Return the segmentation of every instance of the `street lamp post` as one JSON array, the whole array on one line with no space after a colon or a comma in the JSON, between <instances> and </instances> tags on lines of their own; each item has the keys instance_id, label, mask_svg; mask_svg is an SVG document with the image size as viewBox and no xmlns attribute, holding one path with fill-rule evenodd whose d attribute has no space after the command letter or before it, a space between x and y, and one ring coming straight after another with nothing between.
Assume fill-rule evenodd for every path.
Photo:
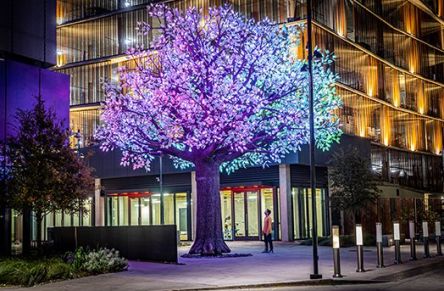
<instances>
[{"instance_id":1,"label":"street lamp post","mask_svg":"<svg viewBox=\"0 0 444 291\"><path fill-rule=\"evenodd\" d=\"M160 197L161 215L161 224L163 225L165 221L164 218L164 202L163 183L163 156L164 155L160 154L159 159L159 179L160 193Z\"/></svg>"},{"instance_id":2,"label":"street lamp post","mask_svg":"<svg viewBox=\"0 0 444 291\"><path fill-rule=\"evenodd\" d=\"M318 243L317 228L316 197L316 179L315 156L314 116L314 107L313 84L313 75L312 60L313 56L312 37L312 0L307 0L307 30L308 42L307 46L308 54L309 86L309 116L310 138L309 148L310 158L310 186L311 190L312 212L312 235L313 257L313 272L310 276L310 279L321 279L323 275L319 274L318 259Z\"/></svg>"}]
</instances>

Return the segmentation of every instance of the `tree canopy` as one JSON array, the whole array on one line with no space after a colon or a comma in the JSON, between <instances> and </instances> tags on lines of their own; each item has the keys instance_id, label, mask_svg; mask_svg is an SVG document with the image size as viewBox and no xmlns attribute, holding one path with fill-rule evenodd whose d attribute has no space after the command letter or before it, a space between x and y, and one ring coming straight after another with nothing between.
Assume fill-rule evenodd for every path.
<instances>
[{"instance_id":1,"label":"tree canopy","mask_svg":"<svg viewBox=\"0 0 444 291\"><path fill-rule=\"evenodd\" d=\"M140 23L139 31L145 34L154 31L153 50L139 47L129 51L129 56L134 65L120 68L120 84L107 83L105 87L107 96L102 115L103 124L97 135L102 142L102 149L109 150L117 147L123 150L122 165L132 164L134 168L149 168L154 156L160 153L174 157L177 166L184 167L189 166L203 159L211 159L228 172L251 165L267 165L271 162L279 162L287 153L298 151L301 144L309 142L308 103L308 73L306 60L297 59L295 52L304 26L296 25L282 28L268 19L258 22L240 15L228 5L210 9L207 16L193 7L183 12L163 5L154 5L149 8L149 15L158 26L154 27L147 23ZM338 141L341 132L335 110L342 105L333 85L337 77L328 67L334 59L331 53L316 49L313 65L315 109L316 143L319 149L327 150L332 142Z\"/></svg>"},{"instance_id":2,"label":"tree canopy","mask_svg":"<svg viewBox=\"0 0 444 291\"><path fill-rule=\"evenodd\" d=\"M47 212L61 210L67 212L75 212L83 208L83 202L93 190L93 180L90 170L78 155L69 146L69 133L57 120L54 111L46 109L44 103L39 97L33 110L18 110L16 117L19 125L17 135L7 141L7 155L10 162L8 174L9 178L7 184L11 207L19 211L30 210L34 211L38 225Z\"/></svg>"},{"instance_id":3,"label":"tree canopy","mask_svg":"<svg viewBox=\"0 0 444 291\"><path fill-rule=\"evenodd\" d=\"M331 167L329 171L330 189L332 206L337 209L350 212L354 219L358 218L359 212L369 204L374 203L378 197L380 191L377 187L380 183L374 174L371 169L370 160L362 156L357 149L353 147L349 147L346 151L342 149L335 153L331 162Z\"/></svg>"}]
</instances>

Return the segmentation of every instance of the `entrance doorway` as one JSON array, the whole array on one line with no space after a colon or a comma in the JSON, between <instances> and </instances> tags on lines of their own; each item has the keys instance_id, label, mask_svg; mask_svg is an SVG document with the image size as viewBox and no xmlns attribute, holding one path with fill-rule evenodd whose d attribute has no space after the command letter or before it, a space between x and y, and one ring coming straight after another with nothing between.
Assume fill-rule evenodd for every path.
<instances>
[{"instance_id":1,"label":"entrance doorway","mask_svg":"<svg viewBox=\"0 0 444 291\"><path fill-rule=\"evenodd\" d=\"M233 217L234 221L234 233L235 239L257 239L259 236L259 228L260 222L259 207L259 191L248 191L244 192L233 192L234 206L234 213Z\"/></svg>"},{"instance_id":2,"label":"entrance doorway","mask_svg":"<svg viewBox=\"0 0 444 291\"><path fill-rule=\"evenodd\" d=\"M224 233L225 240L260 240L262 235L261 231L262 227L263 213L266 209L270 209L273 214L274 226L278 225L277 220L278 214L273 210L278 208L273 204L278 200L273 197L277 195L274 187L263 187L256 186L247 188L242 187L226 188L221 191L222 209L222 213ZM274 227L274 235L277 239L277 227Z\"/></svg>"}]
</instances>

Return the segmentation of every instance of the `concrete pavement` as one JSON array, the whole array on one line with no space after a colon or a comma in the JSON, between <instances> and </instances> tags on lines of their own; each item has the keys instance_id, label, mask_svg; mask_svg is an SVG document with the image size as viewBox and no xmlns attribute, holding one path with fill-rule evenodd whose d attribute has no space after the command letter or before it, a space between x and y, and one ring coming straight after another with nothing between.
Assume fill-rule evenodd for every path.
<instances>
[{"instance_id":1,"label":"concrete pavement","mask_svg":"<svg viewBox=\"0 0 444 291\"><path fill-rule=\"evenodd\" d=\"M229 245L234 253L252 253L250 257L226 258L180 258L179 264L165 264L131 261L127 272L88 277L33 287L35 291L58 290L174 290L206 288L233 288L240 285L265 286L269 288L279 283L291 284L302 281L307 281L312 268L311 246L301 246L294 243L275 242L275 254L262 254L263 246L262 242L228 242ZM402 258L405 263L400 265L393 265L394 257L394 248L384 248L386 268L376 269L376 252L374 247L365 247L364 256L366 273L356 273L356 252L354 248L345 248L341 250L341 264L343 280L389 280L393 274L408 274L408 272L419 273L421 269L431 265L435 268L444 268L444 257L438 257L422 260L423 250L418 244L417 251L418 261L409 263L409 246L402 246ZM320 258L319 265L320 271L326 279L331 279L333 274L332 249L328 247L319 247L319 254ZM188 247L182 247L178 250L180 254L186 253ZM6 288L2 290L26 290L26 288ZM431 255L435 254L435 246L431 244Z\"/></svg>"}]
</instances>

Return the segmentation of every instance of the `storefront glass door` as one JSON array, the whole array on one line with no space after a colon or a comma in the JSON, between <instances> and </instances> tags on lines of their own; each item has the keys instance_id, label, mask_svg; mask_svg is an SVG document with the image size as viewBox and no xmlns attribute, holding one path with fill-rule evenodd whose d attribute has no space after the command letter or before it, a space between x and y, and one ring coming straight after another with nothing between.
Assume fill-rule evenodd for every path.
<instances>
[{"instance_id":1,"label":"storefront glass door","mask_svg":"<svg viewBox=\"0 0 444 291\"><path fill-rule=\"evenodd\" d=\"M234 222L235 220L234 227L235 227L234 232L236 238L244 238L247 236L246 233L245 209L245 199L244 192L239 192L241 193L234 193Z\"/></svg>"},{"instance_id":2,"label":"storefront glass door","mask_svg":"<svg viewBox=\"0 0 444 291\"><path fill-rule=\"evenodd\" d=\"M277 217L277 213L273 213L275 209L274 204L274 192L272 187L263 187L265 188L241 189L225 189L221 191L221 204L224 240L254 240L261 239L261 234L263 214L266 209L271 209L273 217ZM275 219L273 219L273 225L277 225ZM272 231L275 231L274 226Z\"/></svg>"},{"instance_id":3,"label":"storefront glass door","mask_svg":"<svg viewBox=\"0 0 444 291\"><path fill-rule=\"evenodd\" d=\"M260 226L259 207L259 191L247 191L245 192L233 192L234 205L235 239L258 239L259 235Z\"/></svg>"}]
</instances>

